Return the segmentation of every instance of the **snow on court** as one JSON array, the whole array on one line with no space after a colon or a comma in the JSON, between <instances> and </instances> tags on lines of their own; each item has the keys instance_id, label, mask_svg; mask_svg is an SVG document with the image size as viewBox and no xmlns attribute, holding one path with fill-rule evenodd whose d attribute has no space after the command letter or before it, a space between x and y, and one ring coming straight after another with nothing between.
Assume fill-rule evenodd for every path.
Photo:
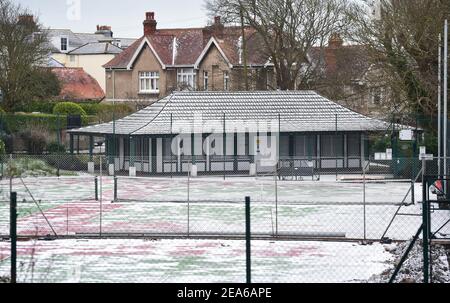
<instances>
[{"instance_id":1,"label":"snow on court","mask_svg":"<svg viewBox=\"0 0 450 303\"><path fill-rule=\"evenodd\" d=\"M244 196L250 196L252 200L252 232L270 235L275 232L296 234L311 233L343 233L349 238L363 238L364 232L363 183L335 182L328 177L319 182L276 181L272 178L228 178L212 177L187 180L187 178L118 178L118 202L111 202L114 196L113 177L99 178L101 202L95 200L94 176L54 178L24 178L24 182L58 235L71 235L101 232L106 233L165 233L169 234L204 233L244 233ZM58 240L56 241L19 242L20 279L24 281L49 282L243 282L245 278L245 247L243 241L169 240L153 241L133 240ZM364 246L350 243L253 241L253 276L255 282L364 282L374 275L384 272L392 262L392 256L379 244ZM366 183L366 234L368 238L379 239L411 186L409 182L382 182ZM53 232L21 182L16 179L13 183L13 190L18 192L18 230L21 235L47 235ZM406 240L413 236L421 223L421 216L400 216L394 222L387 236L395 239ZM9 204L6 192L10 188L6 179L0 183L4 195L0 205L0 234L7 234L9 230ZM9 271L9 243L0 241L0 277ZM449 211L432 213L434 230L449 219ZM420 202L402 209L401 213L421 215ZM422 184L415 184L416 201L420 201ZM450 234L448 225L440 232Z\"/></svg>"},{"instance_id":2,"label":"snow on court","mask_svg":"<svg viewBox=\"0 0 450 303\"><path fill-rule=\"evenodd\" d=\"M169 282L202 282L206 283L223 282L240 283L245 281L245 241L169 240L154 241L146 240L58 240L56 241L38 241L20 242L18 247L19 281L44 283L63 282ZM372 276L380 273L387 269L392 256L379 244L365 246L349 243L309 242L284 242L252 241L252 281L257 282L271 282L275 283L288 282L365 282ZM9 274L9 243L0 242L0 276Z\"/></svg>"},{"instance_id":3,"label":"snow on court","mask_svg":"<svg viewBox=\"0 0 450 303\"><path fill-rule=\"evenodd\" d=\"M363 184L339 182L328 180L317 182L280 181L276 183L273 177L263 178L228 178L212 177L187 180L187 178L118 178L118 202L112 203L114 193L112 177L103 177L98 183L102 185L99 194L103 203L95 200L94 176L80 177L44 178L25 178L24 181L58 235L99 233L101 228L103 233L187 233L188 229L192 233L243 233L245 228L243 199L246 195L252 198L252 232L270 234L275 232L296 234L311 233L341 233L350 238L364 238L364 210L366 221L366 237L379 240L410 187L409 182L372 182L366 184L366 207L363 206ZM13 189L18 191L19 211L19 234L34 235L45 235L54 233L19 180L14 180ZM421 216L398 216L394 222L387 236L395 239L406 240L412 237L420 226ZM9 207L6 200L0 203L0 233L6 234L8 230ZM449 212L437 212L433 214L433 226L440 227L449 217ZM420 203L402 209L401 213L421 215ZM421 199L421 184L415 184L416 201ZM450 231L448 226L441 231L447 235ZM405 202L410 203L410 195ZM3 181L2 188L8 185Z\"/></svg>"}]
</instances>

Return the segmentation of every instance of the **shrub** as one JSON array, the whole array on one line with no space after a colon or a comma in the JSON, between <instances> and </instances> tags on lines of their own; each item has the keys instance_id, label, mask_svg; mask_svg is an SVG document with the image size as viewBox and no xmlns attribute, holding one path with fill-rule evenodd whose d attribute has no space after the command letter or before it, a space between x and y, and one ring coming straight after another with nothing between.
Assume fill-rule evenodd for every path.
<instances>
[{"instance_id":1,"label":"shrub","mask_svg":"<svg viewBox=\"0 0 450 303\"><path fill-rule=\"evenodd\" d=\"M2 130L0 130L0 139L3 144L4 144L5 152L6 153L10 154L13 153L13 136Z\"/></svg>"},{"instance_id":2,"label":"shrub","mask_svg":"<svg viewBox=\"0 0 450 303\"><path fill-rule=\"evenodd\" d=\"M53 109L58 102L54 101L47 101L41 100L43 101L34 101L26 104L19 108L18 110L22 112L30 113L37 112L41 113L52 114L53 113Z\"/></svg>"},{"instance_id":3,"label":"shrub","mask_svg":"<svg viewBox=\"0 0 450 303\"><path fill-rule=\"evenodd\" d=\"M57 104L56 104L54 108L53 109L53 114L58 115L80 115L81 117L85 117L88 115L87 114L83 108L79 105L75 103L69 102L62 102Z\"/></svg>"},{"instance_id":4,"label":"shrub","mask_svg":"<svg viewBox=\"0 0 450 303\"><path fill-rule=\"evenodd\" d=\"M126 104L121 103L117 104L93 103L81 103L80 105L85 111L89 115L97 116L101 122L107 122L112 121L114 113L117 120L118 119L122 118L132 113L133 113L133 109Z\"/></svg>"},{"instance_id":5,"label":"shrub","mask_svg":"<svg viewBox=\"0 0 450 303\"><path fill-rule=\"evenodd\" d=\"M0 139L0 156L1 156L5 154L6 154L6 146L4 142L2 142L4 141Z\"/></svg>"},{"instance_id":6,"label":"shrub","mask_svg":"<svg viewBox=\"0 0 450 303\"><path fill-rule=\"evenodd\" d=\"M33 177L44 176L52 176L56 175L56 169L48 164L46 161L39 159L34 159L26 157L24 158L14 159L13 161L9 161L7 165L7 170L9 175L14 176L29 177L29 176Z\"/></svg>"},{"instance_id":7,"label":"shrub","mask_svg":"<svg viewBox=\"0 0 450 303\"><path fill-rule=\"evenodd\" d=\"M115 116L115 119L120 119L133 113L133 110L128 105L124 104L118 104L114 105L110 104L101 104L99 107L96 115L101 122L108 122L112 121Z\"/></svg>"},{"instance_id":8,"label":"shrub","mask_svg":"<svg viewBox=\"0 0 450 303\"><path fill-rule=\"evenodd\" d=\"M49 136L49 132L46 128L41 125L32 124L32 123L27 125L23 130L19 132L19 137L23 140L24 146L27 152L32 155L40 155L44 152L47 145L47 139Z\"/></svg>"},{"instance_id":9,"label":"shrub","mask_svg":"<svg viewBox=\"0 0 450 303\"><path fill-rule=\"evenodd\" d=\"M19 132L27 127L27 125L39 125L49 130L57 130L60 128L65 128L67 124L66 118L65 117L47 114L35 114L20 113L16 114L7 114L2 116L2 123L7 130L8 133L15 133Z\"/></svg>"},{"instance_id":10,"label":"shrub","mask_svg":"<svg viewBox=\"0 0 450 303\"><path fill-rule=\"evenodd\" d=\"M387 136L375 136L369 139L371 140L369 141L371 145L370 147L370 151L373 153L378 152L385 152L387 148L391 148L391 138L388 134Z\"/></svg>"},{"instance_id":11,"label":"shrub","mask_svg":"<svg viewBox=\"0 0 450 303\"><path fill-rule=\"evenodd\" d=\"M44 151L47 144L45 135L39 132L31 130L26 130L28 131L21 132L20 135L21 138L24 142L25 147L27 152L32 155L39 155L43 154Z\"/></svg>"},{"instance_id":12,"label":"shrub","mask_svg":"<svg viewBox=\"0 0 450 303\"><path fill-rule=\"evenodd\" d=\"M55 142L52 142L47 145L47 150L50 154L65 153L66 153L66 149L65 146L59 143Z\"/></svg>"},{"instance_id":13,"label":"shrub","mask_svg":"<svg viewBox=\"0 0 450 303\"><path fill-rule=\"evenodd\" d=\"M66 128L67 126L67 121L66 116L57 115L49 114L40 114L20 113L15 114L6 114L1 117L0 130L4 128L4 132L9 133L16 133L26 128L28 124L38 125L45 128L46 130L53 131ZM82 118L83 126L99 121L95 117L87 116Z\"/></svg>"}]
</instances>

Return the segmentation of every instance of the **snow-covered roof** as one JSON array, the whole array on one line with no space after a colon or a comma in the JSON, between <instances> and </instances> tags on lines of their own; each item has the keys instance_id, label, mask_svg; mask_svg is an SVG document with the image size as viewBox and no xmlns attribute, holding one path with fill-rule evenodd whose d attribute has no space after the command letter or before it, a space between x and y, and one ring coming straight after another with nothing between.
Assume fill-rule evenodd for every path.
<instances>
[{"instance_id":1,"label":"snow-covered roof","mask_svg":"<svg viewBox=\"0 0 450 303\"><path fill-rule=\"evenodd\" d=\"M171 95L129 116L115 122L115 133L119 135L154 135L177 134L180 126L189 127L195 132L194 125L194 117L198 118L201 114L203 123L213 121L223 126L224 117L227 130L230 125L254 121L279 121L280 132L328 132L343 131L347 132L360 131L385 131L391 127L389 123L362 115L329 100L312 91L265 91L263 92L175 92ZM113 134L113 122L96 125L70 131L75 134L98 135Z\"/></svg>"}]
</instances>

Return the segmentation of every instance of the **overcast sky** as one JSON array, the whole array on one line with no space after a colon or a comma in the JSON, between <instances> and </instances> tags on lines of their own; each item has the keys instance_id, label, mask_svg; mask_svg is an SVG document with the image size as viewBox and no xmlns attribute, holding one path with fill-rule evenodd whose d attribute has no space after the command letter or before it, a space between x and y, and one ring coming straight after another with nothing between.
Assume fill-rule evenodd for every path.
<instances>
[{"instance_id":1,"label":"overcast sky","mask_svg":"<svg viewBox=\"0 0 450 303\"><path fill-rule=\"evenodd\" d=\"M208 22L204 8L204 0L12 0L12 1L30 9L30 11L39 16L40 21L45 27L58 28L68 28L76 32L94 32L97 25L111 25L115 37L129 37L136 38L142 36L143 31L142 24L146 11L154 11L158 22L158 27L163 28L192 27L202 27Z\"/></svg>"}]
</instances>

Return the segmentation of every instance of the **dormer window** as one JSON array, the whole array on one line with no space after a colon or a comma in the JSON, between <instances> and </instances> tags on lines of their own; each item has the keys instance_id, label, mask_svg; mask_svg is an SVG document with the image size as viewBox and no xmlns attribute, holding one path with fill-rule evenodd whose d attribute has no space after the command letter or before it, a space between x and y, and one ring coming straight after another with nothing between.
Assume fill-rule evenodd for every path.
<instances>
[{"instance_id":1,"label":"dormer window","mask_svg":"<svg viewBox=\"0 0 450 303\"><path fill-rule=\"evenodd\" d=\"M63 51L67 51L68 49L68 38L66 37L61 37L60 42L60 50Z\"/></svg>"}]
</instances>

